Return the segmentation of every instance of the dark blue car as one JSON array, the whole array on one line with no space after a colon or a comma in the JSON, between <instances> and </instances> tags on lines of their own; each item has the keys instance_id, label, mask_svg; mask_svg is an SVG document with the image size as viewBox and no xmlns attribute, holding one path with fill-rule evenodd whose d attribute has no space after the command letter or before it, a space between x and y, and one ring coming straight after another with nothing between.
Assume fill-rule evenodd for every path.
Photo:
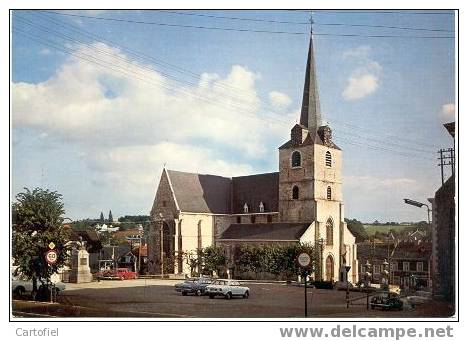
<instances>
[{"instance_id":1,"label":"dark blue car","mask_svg":"<svg viewBox=\"0 0 468 341\"><path fill-rule=\"evenodd\" d=\"M212 279L204 277L199 277L201 278L191 278L186 280L186 281L179 283L175 285L175 290L182 293L185 296L189 294L195 294L196 296L200 296L204 294L207 286L212 283Z\"/></svg>"}]
</instances>

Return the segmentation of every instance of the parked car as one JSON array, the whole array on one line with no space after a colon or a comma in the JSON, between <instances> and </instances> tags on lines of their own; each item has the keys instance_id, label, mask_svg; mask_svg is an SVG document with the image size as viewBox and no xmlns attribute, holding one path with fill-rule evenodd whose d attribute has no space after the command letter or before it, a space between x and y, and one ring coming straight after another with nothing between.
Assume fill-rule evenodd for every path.
<instances>
[{"instance_id":1,"label":"parked car","mask_svg":"<svg viewBox=\"0 0 468 341\"><path fill-rule=\"evenodd\" d=\"M15 296L21 297L27 294L31 295L33 288L33 283L32 279L27 279L23 274L13 275L12 282L12 291ZM55 295L62 291L66 289L65 284L61 282L57 282L53 287L55 291ZM39 287L43 284L38 280L37 286Z\"/></svg>"},{"instance_id":2,"label":"parked car","mask_svg":"<svg viewBox=\"0 0 468 341\"><path fill-rule=\"evenodd\" d=\"M230 299L235 296L240 296L247 299L250 295L250 290L248 287L242 286L237 280L218 279L211 284L206 287L206 293L211 300L216 296L222 296L227 299Z\"/></svg>"},{"instance_id":3,"label":"parked car","mask_svg":"<svg viewBox=\"0 0 468 341\"><path fill-rule=\"evenodd\" d=\"M138 278L138 274L126 268L117 268L116 270L108 269L99 271L95 276L99 279L111 279L109 280L116 279L120 280L131 279L136 279Z\"/></svg>"},{"instance_id":4,"label":"parked car","mask_svg":"<svg viewBox=\"0 0 468 341\"><path fill-rule=\"evenodd\" d=\"M206 287L212 283L214 281L210 278L206 277L200 277L198 278L191 278L186 280L186 281L179 283L178 282L175 286L175 290L182 293L185 296L189 294L195 294L196 296L200 296L204 294L205 294Z\"/></svg>"},{"instance_id":5,"label":"parked car","mask_svg":"<svg viewBox=\"0 0 468 341\"><path fill-rule=\"evenodd\" d=\"M383 310L393 310L391 309L402 310L403 308L403 302L398 294L393 292L389 292L385 291L386 292L378 292L372 297L370 305L372 310L379 306Z\"/></svg>"}]
</instances>

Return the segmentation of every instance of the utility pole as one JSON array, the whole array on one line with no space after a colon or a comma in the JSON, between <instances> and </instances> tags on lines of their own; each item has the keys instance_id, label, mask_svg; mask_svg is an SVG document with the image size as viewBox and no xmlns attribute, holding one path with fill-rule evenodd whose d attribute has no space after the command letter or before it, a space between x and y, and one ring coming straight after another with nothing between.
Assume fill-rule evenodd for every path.
<instances>
[{"instance_id":1,"label":"utility pole","mask_svg":"<svg viewBox=\"0 0 468 341\"><path fill-rule=\"evenodd\" d=\"M454 148L448 148L444 149L440 149L439 151L439 155L438 159L439 161L438 166L440 166L441 172L441 182L443 186L443 184L445 180L444 171L444 166L451 166L452 175L454 175L455 171L455 157Z\"/></svg>"}]
</instances>

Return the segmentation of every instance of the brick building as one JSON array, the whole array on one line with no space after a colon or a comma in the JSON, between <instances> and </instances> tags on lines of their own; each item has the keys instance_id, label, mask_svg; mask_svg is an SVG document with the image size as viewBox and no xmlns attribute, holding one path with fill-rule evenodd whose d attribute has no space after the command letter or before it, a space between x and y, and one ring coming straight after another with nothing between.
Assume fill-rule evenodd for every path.
<instances>
[{"instance_id":1,"label":"brick building","mask_svg":"<svg viewBox=\"0 0 468 341\"><path fill-rule=\"evenodd\" d=\"M351 267L349 280L357 282L357 268L355 238L348 229L344 219L344 207L342 199L342 151L333 141L330 127L321 125L321 119L312 36L311 35L308 54L300 122L291 129L290 139L279 148L279 172L230 178L211 175L188 173L164 169L162 173L151 212L151 224L148 242L148 265L151 273L161 273L161 264L174 264L164 271L172 273L189 273L187 258L193 256L195 249L213 245L225 246L244 243L291 243L306 242L314 244L324 240L321 257L321 273L315 276L329 280L338 280L340 271L346 265Z\"/></svg>"},{"instance_id":2,"label":"brick building","mask_svg":"<svg viewBox=\"0 0 468 341\"><path fill-rule=\"evenodd\" d=\"M433 239L432 249L433 253L433 283L434 281L433 291L434 295L441 296L450 302L454 304L455 300L455 265L456 243L455 234L456 236L455 213L455 174L451 175L436 192L434 198L428 199L432 203ZM455 144L455 122L444 124L449 133L454 139Z\"/></svg>"},{"instance_id":3,"label":"brick building","mask_svg":"<svg viewBox=\"0 0 468 341\"><path fill-rule=\"evenodd\" d=\"M359 279L365 282L365 277L366 269L365 265L368 261L371 266L369 271L372 275L372 283L382 283L382 273L385 268L383 264L386 260L388 264L386 269L389 273L389 284L398 285L402 288L408 289L423 288L427 288L431 286L431 244L427 242L410 241L397 243L396 247L392 242L388 243L375 243L367 241L362 243L357 243L357 255L360 266L359 271Z\"/></svg>"}]
</instances>

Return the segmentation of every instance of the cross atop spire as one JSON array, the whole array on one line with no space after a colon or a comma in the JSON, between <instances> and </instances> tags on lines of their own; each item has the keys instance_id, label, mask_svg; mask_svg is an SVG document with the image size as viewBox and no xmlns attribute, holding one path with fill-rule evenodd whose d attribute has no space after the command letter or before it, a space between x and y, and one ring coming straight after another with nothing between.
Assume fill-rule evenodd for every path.
<instances>
[{"instance_id":1,"label":"cross atop spire","mask_svg":"<svg viewBox=\"0 0 468 341\"><path fill-rule=\"evenodd\" d=\"M316 132L321 123L321 115L317 80L316 73L315 60L313 44L312 25L314 23L311 15L311 30L307 64L306 70L301 113L300 120L300 124L308 128L311 133Z\"/></svg>"}]
</instances>

